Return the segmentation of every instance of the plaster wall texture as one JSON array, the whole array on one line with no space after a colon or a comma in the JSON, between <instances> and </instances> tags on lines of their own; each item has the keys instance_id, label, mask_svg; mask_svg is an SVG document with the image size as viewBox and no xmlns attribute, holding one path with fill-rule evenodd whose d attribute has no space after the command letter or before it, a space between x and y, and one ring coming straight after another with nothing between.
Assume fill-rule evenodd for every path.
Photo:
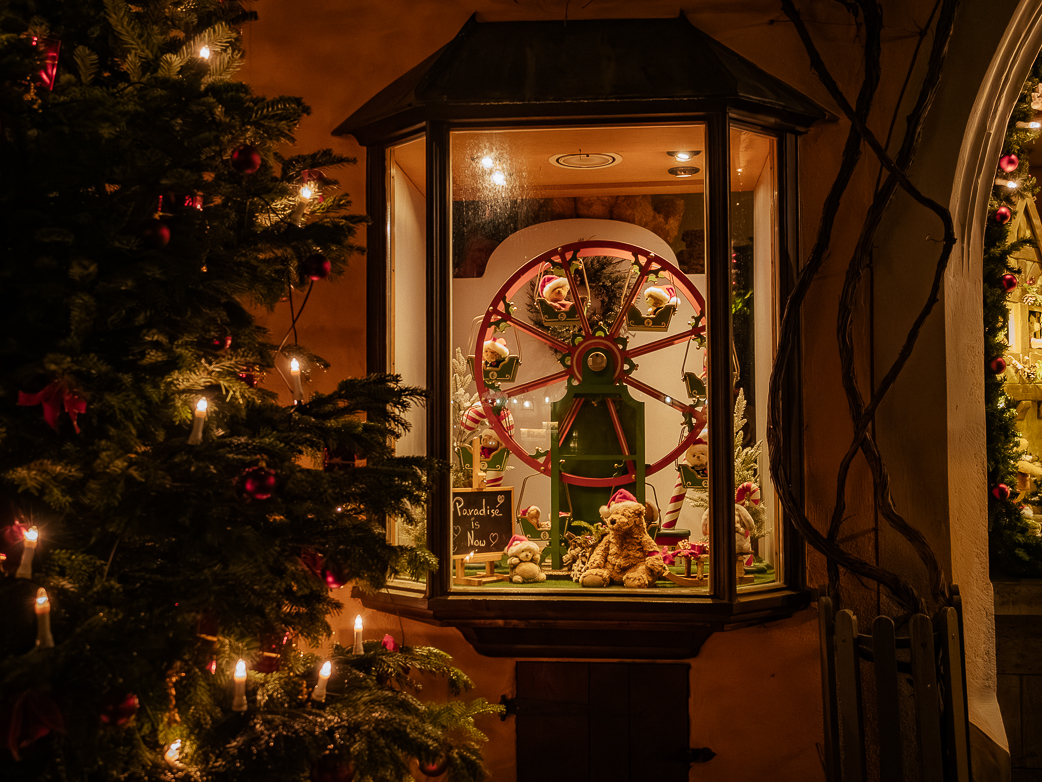
<instances>
[{"instance_id":1,"label":"plaster wall texture","mask_svg":"<svg viewBox=\"0 0 1042 782\"><path fill-rule=\"evenodd\" d=\"M875 432L891 474L891 492L898 508L926 537L965 596L968 677L974 717L996 741L1004 741L994 702L994 626L986 552L979 245L988 188L978 184L993 167L1009 107L1039 47L1038 0L963 0L944 76L911 176L918 186L955 212L959 241L937 308L927 324L911 362L880 413ZM330 137L329 131L380 89L450 40L474 11L482 21L564 18L566 0L440 0L436 2L303 0L293 4L259 3L260 21L248 28L245 78L261 95L300 94L314 109L296 135L301 149L328 147L359 158L360 165L337 173L359 212L365 210L364 150L351 139ZM692 779L753 779L755 767L777 779L820 779L814 743L821 737L819 686L814 616L805 613L786 622L715 635L692 663L692 746L711 746L720 756L692 772ZM833 232L832 245L804 316L805 441L808 515L822 529L835 511L836 468L850 441L851 427L842 387L836 340L836 313L845 270L875 188L878 168L868 151L850 181ZM897 198L878 236L872 280L858 291L865 305L853 324L856 376L863 393L876 384L895 356L907 328L926 295L941 233L939 223ZM775 0L718 1L681 4L691 23L839 114L810 68L803 46ZM314 390L329 390L340 377L364 372L364 260L359 257L341 282L317 286L299 327L301 340L334 363L330 372L314 379ZM884 0L883 70L869 126L884 139L895 111L894 150L914 94L900 97L902 82L934 0ZM854 553L923 585L923 570L905 544L871 513L872 478L859 460L849 476L840 540ZM803 258L813 245L821 209L836 172L849 126L841 121L819 123L800 142L800 185ZM798 4L825 59L845 94L853 97L863 77L859 34L838 3L809 0ZM480 657L456 630L405 623L409 643L430 643L451 652L476 681L476 693L494 701L513 686L513 660ZM569 7L570 19L676 15L676 3L657 0L601 0ZM514 757L511 722L486 725L492 737L487 754L495 780L511 780ZM842 580L847 606L868 620L886 606L886 597L852 579ZM742 716L740 691L769 699L762 720ZM397 619L373 613L366 623L376 633L397 632ZM267 324L280 339L290 320L287 306L273 312ZM810 555L810 583L825 582L823 560ZM779 778L782 757L797 776Z\"/></svg>"}]
</instances>

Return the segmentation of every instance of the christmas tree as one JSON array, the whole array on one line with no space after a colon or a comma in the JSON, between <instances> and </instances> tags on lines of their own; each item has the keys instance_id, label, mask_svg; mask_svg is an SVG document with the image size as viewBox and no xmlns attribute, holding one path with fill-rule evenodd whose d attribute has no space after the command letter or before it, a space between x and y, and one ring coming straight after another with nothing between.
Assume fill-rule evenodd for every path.
<instances>
[{"instance_id":1,"label":"christmas tree","mask_svg":"<svg viewBox=\"0 0 1042 782\"><path fill-rule=\"evenodd\" d=\"M422 458L394 456L393 444L422 393L389 376L345 380L330 394L305 395L301 381L321 362L288 335L267 335L252 314L287 297L300 318L311 286L340 273L357 249L351 240L360 223L330 172L352 161L329 151L282 157L307 106L295 98L264 99L233 78L242 61L241 28L253 15L233 1L14 0L0 8L0 207L4 215L0 277L0 549L5 557L0 578L0 780L400 780L417 770L462 781L483 778L475 717L499 710L479 700L424 703L414 694L426 676L443 676L454 696L468 689L468 679L437 649L400 647L393 637L330 648L328 617L340 607L332 588L351 582L375 590L395 573L419 573L433 564L428 552L387 543L384 520L414 518L424 501L433 464ZM295 403L285 407L261 381L265 375L292 390Z\"/></svg>"}]
</instances>

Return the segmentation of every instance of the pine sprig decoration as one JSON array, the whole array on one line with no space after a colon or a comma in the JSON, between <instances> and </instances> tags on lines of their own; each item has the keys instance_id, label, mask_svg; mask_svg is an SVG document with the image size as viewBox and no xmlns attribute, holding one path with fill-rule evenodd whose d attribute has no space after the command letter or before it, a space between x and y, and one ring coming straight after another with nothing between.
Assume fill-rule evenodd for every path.
<instances>
[{"instance_id":1,"label":"pine sprig decoration","mask_svg":"<svg viewBox=\"0 0 1042 782\"><path fill-rule=\"evenodd\" d=\"M1010 233L1013 220L1003 223L993 218L997 210L1003 206L1015 212L1026 198L1033 197L1038 188L1029 171L1029 147L1039 138L1039 131L1016 126L1035 119L1030 98L1042 79L1042 58L1038 58L1034 64L1011 114L1007 127L1003 154L1017 154L1019 162L1017 170L1001 175L1019 181L1016 192L1004 187L995 187L989 206L989 218L985 228L983 266L983 312L985 361L1003 355L1008 348L1006 341L1008 322L1007 295L1001 283L1003 275L1019 272L1013 255L1029 244L1029 240L1014 240ZM1042 577L1042 538L1036 535L1023 516L1013 494L1004 500L989 491L1001 484L1014 485L1019 438L1015 426L1015 403L1005 394L1003 376L985 369L985 418L987 438L988 504L988 521L991 565L994 571L1011 576Z\"/></svg>"},{"instance_id":2,"label":"pine sprig decoration","mask_svg":"<svg viewBox=\"0 0 1042 782\"><path fill-rule=\"evenodd\" d=\"M301 264L314 253L328 258L334 280L359 253L355 232L364 222L331 174L354 160L327 150L282 157L308 107L299 98L254 96L248 85L230 80L243 58L240 28L253 15L235 0L84 0L70 4L15 0L0 7L0 204L10 229L0 235L0 549L10 558L0 571L0 726L0 778L6 782L304 780L330 747L356 764L356 779L406 779L410 764L448 754L456 780L483 778L476 720L499 709L480 701L425 704L417 685L432 675L462 696L470 682L445 655L430 649L385 650L370 643L360 657L335 650L336 672L324 706L311 699L319 661L293 644L326 645L341 604L328 573L375 591L398 573L419 573L436 565L429 550L387 542L385 519L419 523L432 479L446 465L394 452L424 394L388 374L342 380L333 391L280 407L275 393L248 382L251 375L275 379L291 354L312 370L328 365L289 335L269 335L255 320L257 308L274 307L302 281ZM55 89L39 89L40 54L27 34L62 40ZM54 646L36 648L35 596L46 589ZM247 712L232 712L232 672L239 657L247 663ZM40 531L30 579L13 577L27 549L21 531L31 523ZM208 402L199 443L188 443L199 400ZM232 165L235 149L255 149L260 167ZM305 214L296 213L304 182L316 191ZM364 455L328 467L325 453ZM174 741L183 742L176 765L163 758Z\"/></svg>"}]
</instances>

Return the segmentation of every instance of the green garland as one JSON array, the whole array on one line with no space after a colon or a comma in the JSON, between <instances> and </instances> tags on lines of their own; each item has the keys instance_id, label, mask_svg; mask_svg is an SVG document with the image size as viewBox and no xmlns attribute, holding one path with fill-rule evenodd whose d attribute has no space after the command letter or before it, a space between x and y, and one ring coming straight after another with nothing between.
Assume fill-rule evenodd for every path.
<instances>
[{"instance_id":1,"label":"green garland","mask_svg":"<svg viewBox=\"0 0 1042 782\"><path fill-rule=\"evenodd\" d=\"M1008 347L1006 341L1008 314L1006 293L1002 285L1003 275L1020 271L1010 258L1032 240L1009 241L1013 219L1001 225L995 218L996 211L1003 205L1015 212L1021 200L1034 197L1038 189L1029 173L1028 146L1040 136L1039 130L1017 128L1017 123L1033 121L1035 113L1031 106L1031 95L1042 78L1042 56L1034 64L1011 114L1007 127L1003 154L1017 154L1020 163L1016 171L1007 175L1022 183L1016 192L997 186L993 190L985 232L983 267L983 312L985 348L985 399L989 496L988 515L991 568L996 574L1025 577L1042 577L1042 539L1033 534L1011 492L1009 497L1002 498L1001 485L1013 487L1019 450L1015 421L1015 407L1005 392L1003 375L994 373L988 366L993 359L1003 355Z\"/></svg>"}]
</instances>

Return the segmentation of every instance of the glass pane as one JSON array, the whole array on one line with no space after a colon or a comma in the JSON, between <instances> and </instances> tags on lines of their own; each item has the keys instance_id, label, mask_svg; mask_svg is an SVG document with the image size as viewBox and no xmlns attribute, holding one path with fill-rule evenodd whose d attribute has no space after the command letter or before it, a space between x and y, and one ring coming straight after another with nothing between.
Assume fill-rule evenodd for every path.
<instances>
[{"instance_id":1,"label":"glass pane","mask_svg":"<svg viewBox=\"0 0 1042 782\"><path fill-rule=\"evenodd\" d=\"M705 307L704 128L701 124L453 132L451 137L453 266L452 309L454 471L452 504L454 589L567 591L608 594L655 587L648 595L706 593L709 551L702 544L702 516L706 505L704 443L697 443L705 423ZM613 539L635 553L629 563L616 555L602 565ZM651 514L644 505L648 500L662 513Z\"/></svg>"},{"instance_id":2,"label":"glass pane","mask_svg":"<svg viewBox=\"0 0 1042 782\"><path fill-rule=\"evenodd\" d=\"M740 588L780 580L778 507L769 471L766 447L766 414L769 377L774 356L776 323L775 298L777 227L776 139L744 130L732 129L730 134L731 220L732 277L733 365L736 392L735 469L736 507L735 512L736 552L747 555L738 567Z\"/></svg>"},{"instance_id":3,"label":"glass pane","mask_svg":"<svg viewBox=\"0 0 1042 782\"><path fill-rule=\"evenodd\" d=\"M426 271L426 149L425 138L421 137L388 149L386 153L388 229L388 371L399 374L406 385L423 387L427 386L426 305L425 287ZM426 455L426 407L416 406L407 415L412 427L395 445L399 455ZM426 542L426 532L422 517L423 509L417 509L418 521L413 523L402 519L391 519L388 532L391 542L403 544Z\"/></svg>"}]
</instances>

